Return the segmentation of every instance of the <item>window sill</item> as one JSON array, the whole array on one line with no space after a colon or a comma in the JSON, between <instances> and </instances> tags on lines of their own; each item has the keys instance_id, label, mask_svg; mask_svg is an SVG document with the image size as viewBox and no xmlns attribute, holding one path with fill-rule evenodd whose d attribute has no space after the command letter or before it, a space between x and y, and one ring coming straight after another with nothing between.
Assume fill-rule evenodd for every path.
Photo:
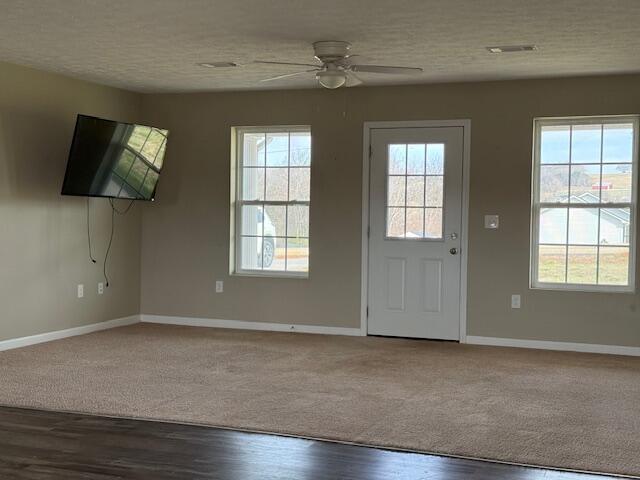
<instances>
[{"instance_id":1,"label":"window sill","mask_svg":"<svg viewBox=\"0 0 640 480\"><path fill-rule=\"evenodd\" d=\"M529 285L530 290L556 291L557 292L577 292L600 293L610 293L633 294L635 293L635 286L596 285L566 284L541 283Z\"/></svg>"},{"instance_id":2,"label":"window sill","mask_svg":"<svg viewBox=\"0 0 640 480\"><path fill-rule=\"evenodd\" d=\"M266 272L262 271L239 271L235 272L231 272L231 276L243 277L266 278L289 279L298 279L307 280L309 276L308 272L288 272L270 271Z\"/></svg>"}]
</instances>

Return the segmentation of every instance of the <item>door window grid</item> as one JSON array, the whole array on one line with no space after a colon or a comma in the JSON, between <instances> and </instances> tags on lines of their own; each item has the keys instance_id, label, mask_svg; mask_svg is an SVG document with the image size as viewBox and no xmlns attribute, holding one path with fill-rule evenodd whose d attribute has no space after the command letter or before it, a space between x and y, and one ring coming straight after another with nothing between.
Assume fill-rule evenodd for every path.
<instances>
[{"instance_id":1,"label":"door window grid","mask_svg":"<svg viewBox=\"0 0 640 480\"><path fill-rule=\"evenodd\" d=\"M621 118L602 117L576 120L536 121L535 175L533 224L535 232L532 259L532 286L576 286L591 289L633 289L635 243L634 245L636 188L635 181L635 166L637 162L637 118Z\"/></svg>"},{"instance_id":2,"label":"door window grid","mask_svg":"<svg viewBox=\"0 0 640 480\"><path fill-rule=\"evenodd\" d=\"M388 148L387 159L386 238L426 239L433 240L442 239L442 221L444 178L444 144L390 144Z\"/></svg>"},{"instance_id":3,"label":"door window grid","mask_svg":"<svg viewBox=\"0 0 640 480\"><path fill-rule=\"evenodd\" d=\"M237 129L238 161L238 187L236 204L237 236L239 243L236 247L235 273L255 273L271 275L306 276L308 272L309 242L309 192L311 151L309 127L275 130ZM247 140L254 145L248 149Z\"/></svg>"}]
</instances>

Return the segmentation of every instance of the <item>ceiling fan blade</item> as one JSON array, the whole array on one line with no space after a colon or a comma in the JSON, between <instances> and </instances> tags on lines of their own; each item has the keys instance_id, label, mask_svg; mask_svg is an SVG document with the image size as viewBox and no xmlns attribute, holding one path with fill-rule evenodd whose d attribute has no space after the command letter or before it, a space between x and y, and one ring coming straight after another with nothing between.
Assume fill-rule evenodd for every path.
<instances>
[{"instance_id":1,"label":"ceiling fan blade","mask_svg":"<svg viewBox=\"0 0 640 480\"><path fill-rule=\"evenodd\" d=\"M260 82L267 82L281 79L291 77L308 73L317 71L319 69L311 69L309 70L301 71L293 73L280 75L278 76L268 78L260 80Z\"/></svg>"},{"instance_id":2,"label":"ceiling fan blade","mask_svg":"<svg viewBox=\"0 0 640 480\"><path fill-rule=\"evenodd\" d=\"M390 74L418 74L423 72L423 68L409 67L383 66L374 65L351 65L350 70L357 72L373 73Z\"/></svg>"},{"instance_id":3,"label":"ceiling fan blade","mask_svg":"<svg viewBox=\"0 0 640 480\"><path fill-rule=\"evenodd\" d=\"M278 65L300 66L304 66L313 67L319 68L321 66L317 64L297 63L293 62L287 62L265 61L255 60L251 63L257 64Z\"/></svg>"},{"instance_id":4,"label":"ceiling fan blade","mask_svg":"<svg viewBox=\"0 0 640 480\"><path fill-rule=\"evenodd\" d=\"M346 73L346 82L345 86L348 87L352 87L357 86L363 83L364 83L356 74L352 72L347 70Z\"/></svg>"}]
</instances>

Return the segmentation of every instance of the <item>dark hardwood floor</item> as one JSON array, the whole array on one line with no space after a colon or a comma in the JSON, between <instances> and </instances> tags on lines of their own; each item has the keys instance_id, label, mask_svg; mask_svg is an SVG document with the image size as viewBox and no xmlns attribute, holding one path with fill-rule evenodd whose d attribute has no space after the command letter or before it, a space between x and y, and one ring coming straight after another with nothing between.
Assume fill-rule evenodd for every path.
<instances>
[{"instance_id":1,"label":"dark hardwood floor","mask_svg":"<svg viewBox=\"0 0 640 480\"><path fill-rule=\"evenodd\" d=\"M327 479L408 480L421 479L446 480L469 479L586 480L613 478L507 465L495 463L399 452L333 443L204 427L0 407L0 479L57 479L145 479L162 480L166 479L283 480Z\"/></svg>"}]
</instances>

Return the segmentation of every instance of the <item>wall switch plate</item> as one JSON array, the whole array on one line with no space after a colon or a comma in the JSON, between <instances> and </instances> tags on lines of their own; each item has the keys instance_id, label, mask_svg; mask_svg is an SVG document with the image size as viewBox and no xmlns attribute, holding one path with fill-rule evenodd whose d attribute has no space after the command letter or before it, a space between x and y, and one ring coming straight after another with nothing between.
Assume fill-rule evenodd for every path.
<instances>
[{"instance_id":1,"label":"wall switch plate","mask_svg":"<svg viewBox=\"0 0 640 480\"><path fill-rule=\"evenodd\" d=\"M521 307L521 296L516 294L515 294L511 296L511 308L516 309L522 308Z\"/></svg>"},{"instance_id":2,"label":"wall switch plate","mask_svg":"<svg viewBox=\"0 0 640 480\"><path fill-rule=\"evenodd\" d=\"M224 282L219 280L215 282L215 289L216 293L223 293L223 291L224 285L223 287Z\"/></svg>"},{"instance_id":3,"label":"wall switch plate","mask_svg":"<svg viewBox=\"0 0 640 480\"><path fill-rule=\"evenodd\" d=\"M485 215L484 218L484 228L487 229L498 229L499 227L499 216L497 215Z\"/></svg>"},{"instance_id":4,"label":"wall switch plate","mask_svg":"<svg viewBox=\"0 0 640 480\"><path fill-rule=\"evenodd\" d=\"M98 284L97 291L99 295L102 295L104 292L104 284L103 282L99 282Z\"/></svg>"},{"instance_id":5,"label":"wall switch plate","mask_svg":"<svg viewBox=\"0 0 640 480\"><path fill-rule=\"evenodd\" d=\"M78 284L77 287L77 297L79 298L83 298L84 294L84 285L82 284Z\"/></svg>"}]
</instances>

